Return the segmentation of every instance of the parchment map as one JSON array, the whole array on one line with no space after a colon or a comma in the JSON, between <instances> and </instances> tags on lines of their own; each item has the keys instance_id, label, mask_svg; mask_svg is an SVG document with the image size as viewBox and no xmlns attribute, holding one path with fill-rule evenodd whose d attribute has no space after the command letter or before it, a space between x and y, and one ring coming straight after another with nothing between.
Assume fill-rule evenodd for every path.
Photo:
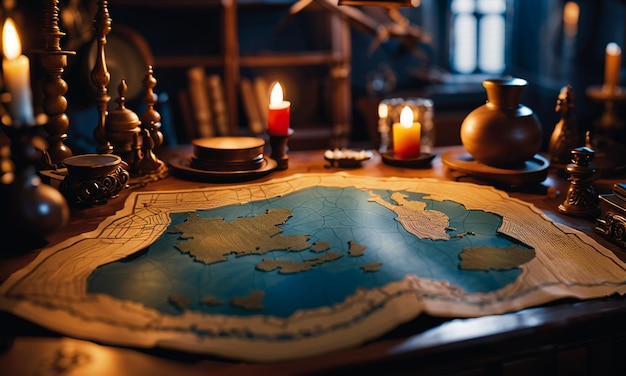
<instances>
[{"instance_id":1,"label":"parchment map","mask_svg":"<svg viewBox=\"0 0 626 376\"><path fill-rule=\"evenodd\" d=\"M534 207L491 187L426 179L361 177L341 174L304 174L258 183L182 191L131 193L122 211L104 221L97 229L42 251L34 261L0 285L0 308L66 335L117 345L144 347L156 346L250 361L277 361L323 353L359 344L379 336L422 313L447 317L472 317L513 311L564 297L591 298L626 293L626 265L606 249L582 233L553 222Z\"/></svg>"}]
</instances>

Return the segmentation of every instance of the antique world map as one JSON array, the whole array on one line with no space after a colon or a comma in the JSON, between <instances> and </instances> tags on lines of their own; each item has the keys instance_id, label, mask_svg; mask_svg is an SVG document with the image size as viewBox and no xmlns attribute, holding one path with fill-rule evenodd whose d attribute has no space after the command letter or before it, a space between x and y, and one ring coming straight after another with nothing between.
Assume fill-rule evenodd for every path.
<instances>
[{"instance_id":1,"label":"antique world map","mask_svg":"<svg viewBox=\"0 0 626 376\"><path fill-rule=\"evenodd\" d=\"M357 345L377 337L423 313L447 317L470 317L504 313L566 297L585 299L626 293L626 265L610 252L584 234L551 221L536 208L491 187L426 179L361 177L339 174L304 174L252 184L211 187L187 191L133 192L120 212L104 221L97 229L42 251L30 265L12 275L0 288L0 308L66 335L117 345L143 347L159 347L249 361L277 361L313 355Z\"/></svg>"}]
</instances>

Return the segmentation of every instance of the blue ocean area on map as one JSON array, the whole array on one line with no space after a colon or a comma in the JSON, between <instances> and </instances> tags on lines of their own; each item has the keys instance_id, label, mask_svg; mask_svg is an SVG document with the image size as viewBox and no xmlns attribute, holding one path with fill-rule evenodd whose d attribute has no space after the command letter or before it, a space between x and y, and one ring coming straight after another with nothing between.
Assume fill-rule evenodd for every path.
<instances>
[{"instance_id":1,"label":"blue ocean area on map","mask_svg":"<svg viewBox=\"0 0 626 376\"><path fill-rule=\"evenodd\" d=\"M320 187L305 188L279 197L194 212L203 218L223 217L225 222L260 215L272 208L289 208L293 215L281 228L284 235L308 235L310 244L325 242L331 246L325 252L316 252L311 249L295 252L278 250L259 255L228 256L228 261L205 264L180 251L175 245L185 241L179 233L164 232L150 247L128 258L98 267L88 279L88 292L108 294L118 299L136 301L167 314L181 314L181 308L172 303L169 297L173 295L187 297L189 310L228 315L262 315L288 317L298 310L330 306L344 301L358 289L373 289L401 279L408 274L439 281L444 280L471 293L487 292L497 290L513 282L520 273L521 269L476 271L460 269L460 256L464 248L480 246L505 247L518 243L514 240L496 232L502 221L500 216L478 210L468 210L458 202L427 200L422 194L403 192L409 200L426 202L426 209L444 212L449 218L449 240L421 239L405 230L396 219L397 213L369 200L372 193L355 188ZM319 257L328 251L340 253L342 257L313 267L307 271L288 274L259 270L255 267L264 259L301 261ZM245 297L258 290L264 291L263 310L249 310L230 304L233 297ZM348 254L350 242L356 242L366 247L363 255L353 256ZM173 213L170 228L184 222L190 213ZM397 204L390 196L395 192L375 189L374 193L393 205ZM209 305L200 303L207 295L224 304ZM382 263L377 271L365 271L362 265ZM454 237L465 232L472 235Z\"/></svg>"}]
</instances>

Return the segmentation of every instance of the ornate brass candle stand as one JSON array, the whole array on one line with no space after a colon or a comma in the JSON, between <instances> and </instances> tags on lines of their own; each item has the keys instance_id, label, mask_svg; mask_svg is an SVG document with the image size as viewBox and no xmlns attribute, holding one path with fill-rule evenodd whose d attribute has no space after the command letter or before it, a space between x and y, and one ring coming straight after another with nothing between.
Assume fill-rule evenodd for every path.
<instances>
[{"instance_id":1,"label":"ornate brass candle stand","mask_svg":"<svg viewBox=\"0 0 626 376\"><path fill-rule=\"evenodd\" d=\"M271 153L270 157L277 162L277 170L284 170L288 168L288 163L289 159L288 154L288 138L294 134L294 130L290 128L287 135L283 135L269 134L269 138L271 149Z\"/></svg>"}]
</instances>

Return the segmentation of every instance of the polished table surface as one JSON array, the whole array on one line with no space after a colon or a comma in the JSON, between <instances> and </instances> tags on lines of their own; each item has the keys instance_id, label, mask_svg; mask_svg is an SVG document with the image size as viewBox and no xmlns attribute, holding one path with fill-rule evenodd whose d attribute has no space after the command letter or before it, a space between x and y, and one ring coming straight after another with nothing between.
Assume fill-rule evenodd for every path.
<instances>
[{"instance_id":1,"label":"polished table surface","mask_svg":"<svg viewBox=\"0 0 626 376\"><path fill-rule=\"evenodd\" d=\"M6 369L11 374L41 374L43 369L59 375L66 371L81 374L105 373L110 374L202 374L223 375L247 373L262 374L341 373L347 370L397 373L408 368L436 373L488 367L492 364L499 364L517 354L548 347L561 349L576 348L579 344L597 343L606 338L626 338L626 318L626 300L622 296L583 301L568 299L507 314L465 319L445 319L423 315L376 340L358 347L287 362L246 364L218 358L158 349L132 349L107 346L65 337L39 327L7 313L0 313L0 373ZM341 171L354 175L382 177L389 176L449 179L485 184L470 177L452 176L442 163L441 154L456 150L460 147L448 147L435 149L436 156L430 168L416 169L387 166L378 154L357 168L344 169L332 166L323 158L324 150L290 152L288 169L274 172L255 181L260 182L299 173L329 173ZM192 189L225 184L191 181L171 176L161 180L133 186L105 204L86 208L73 208L68 225L48 236L48 245L53 245L70 237L95 229L102 220L121 209L127 196L133 191ZM544 182L531 187L506 189L510 195L535 205L553 220L584 232L626 261L626 251L593 232L593 220L560 214L557 208L564 198L570 182L553 170ZM0 283L16 270L26 265L36 257L39 250L13 255L4 249L0 260ZM159 149L158 155L165 161L190 155L191 147L184 147ZM609 193L612 185L621 180L599 179L593 183L597 193ZM577 359L575 351L570 360Z\"/></svg>"}]
</instances>

